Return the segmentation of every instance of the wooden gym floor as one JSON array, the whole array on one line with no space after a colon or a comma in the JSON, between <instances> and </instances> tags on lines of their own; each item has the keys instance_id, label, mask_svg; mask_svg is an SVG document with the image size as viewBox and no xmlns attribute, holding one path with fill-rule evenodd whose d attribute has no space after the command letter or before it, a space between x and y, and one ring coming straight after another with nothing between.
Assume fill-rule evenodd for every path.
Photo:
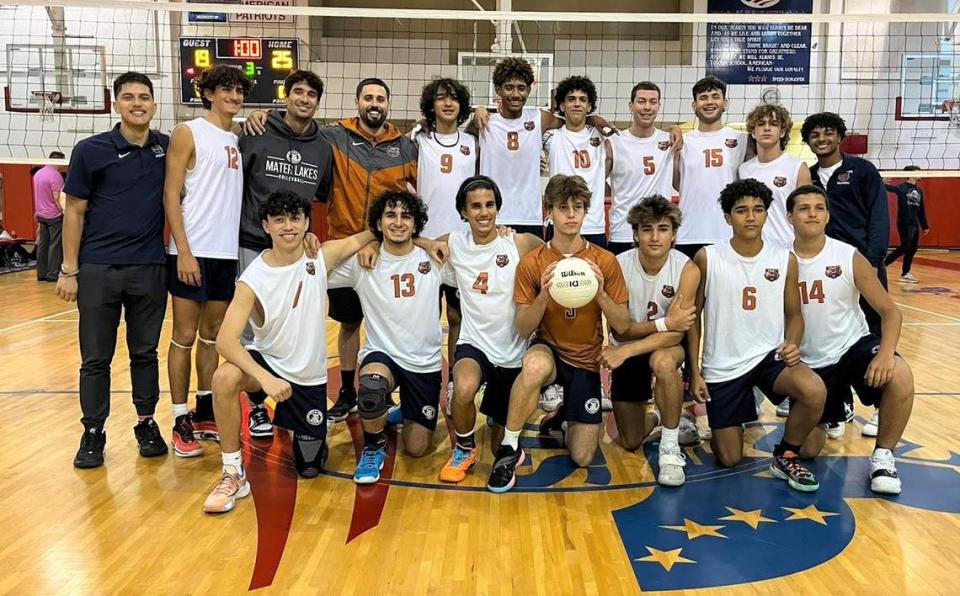
<instances>
[{"instance_id":1,"label":"wooden gym floor","mask_svg":"<svg viewBox=\"0 0 960 596\"><path fill-rule=\"evenodd\" d=\"M800 495L768 476L769 454L782 429L770 403L748 433L748 458L735 470L718 470L706 446L688 449L687 484L677 491L658 487L645 453L626 453L605 436L600 456L588 470L576 470L558 446L538 442L534 425L523 442L532 458L516 491L497 497L483 488L493 458L487 449L462 487L442 486L436 477L451 448L446 425L441 421L434 452L420 460L392 456L378 485L358 488L351 480L359 429L355 418L331 430L329 473L310 481L295 478L288 437L278 432L272 441L243 439L254 497L239 501L236 510L219 518L202 514L201 503L220 475L219 449L208 442L203 457L140 459L136 453L126 351L121 341L113 367L113 414L109 420L106 465L98 470L80 471L71 466L81 430L77 397L78 352L75 308L54 298L52 285L36 283L33 271L0 276L0 525L6 538L0 542L4 593L237 593L252 589L274 592L346 594L615 594L677 589L689 593L832 593L924 594L949 593L960 565L960 267L960 255L922 253L914 272L923 282L917 286L890 285L906 321L899 350L914 368L917 395L913 415L897 455L905 490L899 498L876 498L864 480L873 441L859 436L860 425L871 413L861 405L843 440L831 441L815 466L823 488L814 495ZM161 398L157 418L167 437L172 423L165 377L169 316L161 340ZM487 429L481 421L478 442L487 445ZM326 322L334 354L336 328Z\"/></svg>"}]
</instances>

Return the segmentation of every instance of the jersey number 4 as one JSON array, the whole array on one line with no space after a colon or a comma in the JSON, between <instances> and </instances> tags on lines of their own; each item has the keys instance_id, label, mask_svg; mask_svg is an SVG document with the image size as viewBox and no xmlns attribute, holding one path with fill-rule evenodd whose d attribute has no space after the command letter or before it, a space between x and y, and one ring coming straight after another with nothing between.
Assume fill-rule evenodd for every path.
<instances>
[{"instance_id":1,"label":"jersey number 4","mask_svg":"<svg viewBox=\"0 0 960 596\"><path fill-rule=\"evenodd\" d=\"M822 280L814 280L808 290L807 281L800 282L799 285L802 303L806 305L812 301L816 301L821 304L825 302L825 297Z\"/></svg>"},{"instance_id":2,"label":"jersey number 4","mask_svg":"<svg viewBox=\"0 0 960 596\"><path fill-rule=\"evenodd\" d=\"M390 277L393 283L395 298L403 298L415 296L416 291L414 274L406 273L401 275L395 274Z\"/></svg>"},{"instance_id":3,"label":"jersey number 4","mask_svg":"<svg viewBox=\"0 0 960 596\"><path fill-rule=\"evenodd\" d=\"M481 272L476 279L473 285L472 284L472 289L476 290L484 295L488 293L489 287L489 277L487 272Z\"/></svg>"}]
</instances>

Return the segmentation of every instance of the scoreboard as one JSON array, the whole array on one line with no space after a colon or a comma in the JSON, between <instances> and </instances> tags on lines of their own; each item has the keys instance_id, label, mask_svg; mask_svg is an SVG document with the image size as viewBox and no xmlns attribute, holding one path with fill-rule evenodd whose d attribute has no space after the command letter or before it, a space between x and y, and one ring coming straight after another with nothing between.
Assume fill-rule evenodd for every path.
<instances>
[{"instance_id":1,"label":"scoreboard","mask_svg":"<svg viewBox=\"0 0 960 596\"><path fill-rule=\"evenodd\" d=\"M266 38L244 37L218 38L214 37L180 37L180 48L181 104L201 105L200 93L194 87L193 81L205 69L211 66L225 64L241 69L255 84L245 100L245 105L268 105L283 104L286 100L283 83L288 74L299 67L299 53L298 40L291 38Z\"/></svg>"}]
</instances>

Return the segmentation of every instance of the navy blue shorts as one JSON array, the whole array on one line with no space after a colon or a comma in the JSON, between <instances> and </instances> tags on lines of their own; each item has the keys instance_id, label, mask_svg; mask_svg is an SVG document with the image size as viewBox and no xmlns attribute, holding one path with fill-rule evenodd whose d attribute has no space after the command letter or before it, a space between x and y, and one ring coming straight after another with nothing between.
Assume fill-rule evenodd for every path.
<instances>
[{"instance_id":1,"label":"navy blue shorts","mask_svg":"<svg viewBox=\"0 0 960 596\"><path fill-rule=\"evenodd\" d=\"M277 403L273 419L273 424L300 434L311 436L318 439L324 439L326 435L327 389L327 384L307 386L290 382L292 389L292 395L289 399ZM285 378L273 370L259 352L249 349L249 353L257 363L275 377ZM249 401L262 405L268 396L262 391L248 392Z\"/></svg>"},{"instance_id":2,"label":"navy blue shorts","mask_svg":"<svg viewBox=\"0 0 960 596\"><path fill-rule=\"evenodd\" d=\"M174 297L189 299L197 302L218 301L231 301L234 295L237 277L237 259L220 259L197 257L201 278L201 286L188 285L180 281L177 274L177 255L167 255L168 289Z\"/></svg>"},{"instance_id":3,"label":"navy blue shorts","mask_svg":"<svg viewBox=\"0 0 960 596\"><path fill-rule=\"evenodd\" d=\"M677 244L673 247L685 255L692 261L695 257L697 253L701 249L709 245L707 244Z\"/></svg>"},{"instance_id":4,"label":"navy blue shorts","mask_svg":"<svg viewBox=\"0 0 960 596\"><path fill-rule=\"evenodd\" d=\"M855 390L861 402L868 406L880 405L884 388L876 388L868 386L864 379L867 369L879 349L881 338L869 333L852 345L836 364L813 370L822 379L827 389L827 397L820 423L840 422L846 420L844 402L852 402L851 386Z\"/></svg>"},{"instance_id":5,"label":"navy blue shorts","mask_svg":"<svg viewBox=\"0 0 960 596\"><path fill-rule=\"evenodd\" d=\"M609 251L615 255L618 255L631 249L635 247L635 243L631 242L609 242L606 247L608 251Z\"/></svg>"},{"instance_id":6,"label":"navy blue shorts","mask_svg":"<svg viewBox=\"0 0 960 596\"><path fill-rule=\"evenodd\" d=\"M449 308L459 312L461 310L460 303L460 297L458 288L454 286L450 286L445 284L441 284L440 289L440 296L445 300Z\"/></svg>"},{"instance_id":7,"label":"navy blue shorts","mask_svg":"<svg viewBox=\"0 0 960 596\"><path fill-rule=\"evenodd\" d=\"M653 374L650 365L650 353L628 358L622 365L611 372L611 401L636 403L648 401L653 398L652 384Z\"/></svg>"},{"instance_id":8,"label":"navy blue shorts","mask_svg":"<svg viewBox=\"0 0 960 596\"><path fill-rule=\"evenodd\" d=\"M359 297L353 288L345 287L340 288L327 289L329 307L328 312L330 318L339 323L354 324L359 325L363 319L363 312L361 303Z\"/></svg>"},{"instance_id":9,"label":"navy blue shorts","mask_svg":"<svg viewBox=\"0 0 960 596\"><path fill-rule=\"evenodd\" d=\"M602 396L602 386L600 373L577 367L562 360L554 348L548 344L540 342L532 345L544 345L550 349L554 359L556 374L554 383L563 387L565 420L569 422L575 422L589 424L600 424L602 420L601 402Z\"/></svg>"},{"instance_id":10,"label":"navy blue shorts","mask_svg":"<svg viewBox=\"0 0 960 596\"><path fill-rule=\"evenodd\" d=\"M402 368L387 354L380 352L372 352L364 357L360 370L372 363L379 363L387 367L390 371L396 385L400 391L401 409L404 419L412 421L432 431L436 428L440 393L442 382L442 371L423 373L408 371Z\"/></svg>"},{"instance_id":11,"label":"navy blue shorts","mask_svg":"<svg viewBox=\"0 0 960 596\"><path fill-rule=\"evenodd\" d=\"M522 368L511 368L494 365L481 350L469 344L457 344L455 354L455 361L458 362L462 359L474 360L479 366L481 373L480 384L486 383L486 387L480 407L480 413L489 416L500 426L505 426L508 413L510 394L514 382L520 373Z\"/></svg>"},{"instance_id":12,"label":"navy blue shorts","mask_svg":"<svg viewBox=\"0 0 960 596\"><path fill-rule=\"evenodd\" d=\"M732 380L706 384L712 401L707 403L708 422L711 429L719 429L738 426L747 422L755 421L757 417L753 388L757 386L776 405L788 397L777 393L773 389L776 380L787 367L775 350L770 352L752 369L740 377Z\"/></svg>"}]
</instances>

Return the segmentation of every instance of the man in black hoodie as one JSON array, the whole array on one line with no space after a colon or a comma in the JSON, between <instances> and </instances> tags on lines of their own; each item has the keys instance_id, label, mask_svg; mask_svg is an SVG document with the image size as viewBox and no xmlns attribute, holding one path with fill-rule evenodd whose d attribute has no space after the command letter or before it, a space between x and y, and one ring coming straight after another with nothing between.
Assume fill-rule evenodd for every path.
<instances>
[{"instance_id":1,"label":"man in black hoodie","mask_svg":"<svg viewBox=\"0 0 960 596\"><path fill-rule=\"evenodd\" d=\"M239 235L240 250L238 268L240 273L263 251L271 247L270 238L263 229L259 215L260 206L272 192L285 189L307 199L326 200L332 172L332 155L329 145L319 138L319 127L313 119L324 89L323 81L311 71L295 70L288 75L284 82L286 101L286 111L269 111L265 133L257 136L242 136L239 141L243 164L244 188ZM255 437L272 437L272 425L262 405L255 405L250 409L249 422L250 434ZM252 340L252 331L247 327L243 339Z\"/></svg>"},{"instance_id":2,"label":"man in black hoodie","mask_svg":"<svg viewBox=\"0 0 960 596\"><path fill-rule=\"evenodd\" d=\"M898 198L897 228L901 242L899 247L885 258L885 265L890 266L898 257L903 256L902 272L899 281L903 283L919 283L919 280L910 273L913 258L918 249L921 230L924 235L930 231L926 216L923 193L922 189L918 186L919 176L914 176L897 185L886 184L887 191L895 193ZM919 171L920 167L913 165L904 167L904 171Z\"/></svg>"}]
</instances>

